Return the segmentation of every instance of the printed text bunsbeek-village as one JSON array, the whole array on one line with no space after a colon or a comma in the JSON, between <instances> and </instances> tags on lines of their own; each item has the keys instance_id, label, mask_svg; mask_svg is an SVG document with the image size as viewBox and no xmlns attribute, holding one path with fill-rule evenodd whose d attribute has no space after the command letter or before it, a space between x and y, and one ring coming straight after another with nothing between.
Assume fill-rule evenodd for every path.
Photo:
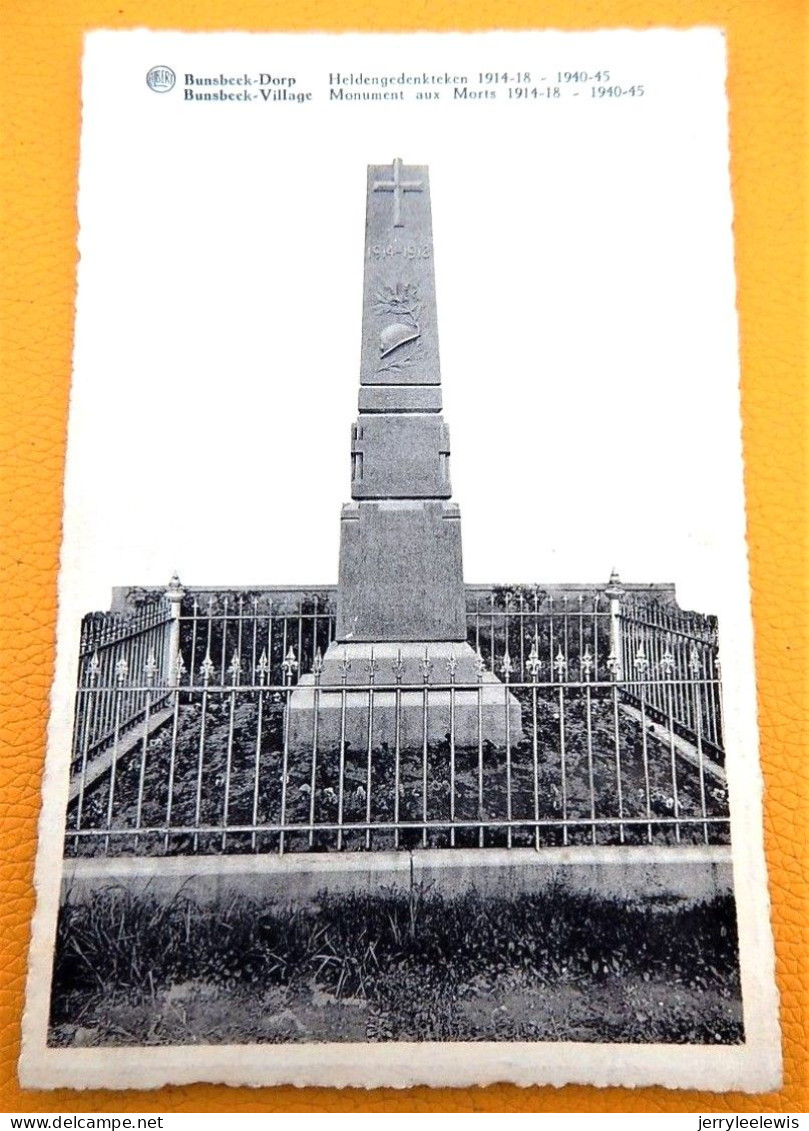
<instances>
[{"instance_id":1,"label":"printed text bunsbeek-village","mask_svg":"<svg viewBox=\"0 0 809 1131\"><path fill-rule=\"evenodd\" d=\"M556 101L579 98L613 101L623 98L629 100L643 97L646 92L644 84L635 81L615 80L609 69L559 70L541 69L481 71L471 75L424 71L383 74L360 72L330 72L326 88L320 88L320 81L307 85L299 76L267 72L202 75L194 73L184 73L183 100L190 103L284 103L294 107L326 99L329 103L348 104L371 102L448 101L463 103L485 101Z\"/></svg>"}]
</instances>

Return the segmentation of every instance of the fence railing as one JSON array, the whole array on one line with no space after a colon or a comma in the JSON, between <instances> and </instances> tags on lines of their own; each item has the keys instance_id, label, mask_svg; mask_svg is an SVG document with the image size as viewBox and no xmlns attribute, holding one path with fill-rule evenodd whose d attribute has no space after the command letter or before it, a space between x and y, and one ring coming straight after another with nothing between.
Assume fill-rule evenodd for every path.
<instances>
[{"instance_id":1,"label":"fence railing","mask_svg":"<svg viewBox=\"0 0 809 1131\"><path fill-rule=\"evenodd\" d=\"M178 619L179 630L178 651L173 658L176 664L178 654L183 657L183 667L195 672L206 656L224 671L235 654L246 671L256 671L261 655L267 660L267 682L284 683L286 679L284 664L291 648L297 659L296 673L311 670L317 651L324 653L334 637L336 617L332 602L317 593L301 593L294 599L279 599L271 594L235 594L227 592L202 596L192 593L181 603Z\"/></svg>"},{"instance_id":2,"label":"fence railing","mask_svg":"<svg viewBox=\"0 0 809 1131\"><path fill-rule=\"evenodd\" d=\"M401 658L368 656L360 672L346 650L343 667L324 669L322 659L334 637L334 610L321 594L301 594L293 606L266 594L199 596L171 586L165 600L105 627L98 617L83 639L65 850L80 855L373 850L378 848L723 843L729 839L716 624L623 592L616 578L603 590L569 595L511 588L474 601L468 612L468 642L476 656L475 677L460 679L454 654L437 665L426 657L418 681L403 679Z\"/></svg>"},{"instance_id":3,"label":"fence railing","mask_svg":"<svg viewBox=\"0 0 809 1131\"><path fill-rule=\"evenodd\" d=\"M664 607L655 602L642 603L633 598L622 601L617 625L620 636L620 653L626 698L640 706L649 717L660 722L671 720L675 732L709 751L712 758L724 765L723 729L718 631L715 618Z\"/></svg>"},{"instance_id":4,"label":"fence railing","mask_svg":"<svg viewBox=\"0 0 809 1131\"><path fill-rule=\"evenodd\" d=\"M83 762L92 761L119 737L141 720L151 694L141 688L147 681L150 687L168 686L172 657L174 616L171 602L158 595L129 615L94 613L85 617L82 626L79 657L79 674L73 733L72 770L75 775Z\"/></svg>"}]
</instances>

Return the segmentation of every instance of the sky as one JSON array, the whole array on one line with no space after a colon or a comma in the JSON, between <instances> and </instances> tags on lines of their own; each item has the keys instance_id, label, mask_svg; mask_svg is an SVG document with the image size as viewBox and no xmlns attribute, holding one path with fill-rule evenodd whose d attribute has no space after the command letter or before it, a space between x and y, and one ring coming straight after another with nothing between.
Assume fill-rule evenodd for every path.
<instances>
[{"instance_id":1,"label":"sky","mask_svg":"<svg viewBox=\"0 0 809 1131\"><path fill-rule=\"evenodd\" d=\"M114 584L162 585L176 569L187 585L312 584L336 582L340 507L350 496L349 439L358 393L366 166L401 159L430 167L444 411L451 432L453 497L461 506L465 580L469 582L599 582L616 567L627 582L675 581L682 606L719 613L728 594L746 586L735 298L723 38L717 30L687 32L491 33L477 35L341 36L97 32L87 38L84 63L77 324L69 433L62 591L78 611L106 607ZM451 82L431 101L338 103L328 97L329 74L450 73L495 99L458 98ZM185 97L185 75L291 78L310 101L193 102ZM539 98L508 98L513 81L482 82L478 76L526 74ZM175 89L157 94L144 79L157 62L177 72Z\"/></svg>"}]
</instances>

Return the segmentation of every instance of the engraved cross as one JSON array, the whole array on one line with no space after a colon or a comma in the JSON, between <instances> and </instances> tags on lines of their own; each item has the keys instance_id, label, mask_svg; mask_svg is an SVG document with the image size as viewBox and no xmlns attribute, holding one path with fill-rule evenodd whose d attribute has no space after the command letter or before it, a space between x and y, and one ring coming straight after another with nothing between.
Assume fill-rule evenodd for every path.
<instances>
[{"instance_id":1,"label":"engraved cross","mask_svg":"<svg viewBox=\"0 0 809 1131\"><path fill-rule=\"evenodd\" d=\"M373 191L389 191L393 193L393 227L404 227L401 215L401 201L403 192L423 191L423 183L419 181L406 181L401 179L402 167L402 162L400 158L395 158L393 162L393 180L381 181L375 181L373 185Z\"/></svg>"}]
</instances>

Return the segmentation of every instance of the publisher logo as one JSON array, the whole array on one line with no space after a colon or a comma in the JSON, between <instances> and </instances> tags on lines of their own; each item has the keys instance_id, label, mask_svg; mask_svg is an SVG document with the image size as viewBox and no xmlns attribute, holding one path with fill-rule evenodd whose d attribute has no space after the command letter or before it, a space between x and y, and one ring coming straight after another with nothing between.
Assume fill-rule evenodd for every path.
<instances>
[{"instance_id":1,"label":"publisher logo","mask_svg":"<svg viewBox=\"0 0 809 1131\"><path fill-rule=\"evenodd\" d=\"M164 66L155 66L150 69L146 76L146 80L147 84L152 91L160 93L168 92L174 87L176 79L175 73L171 68Z\"/></svg>"}]
</instances>

